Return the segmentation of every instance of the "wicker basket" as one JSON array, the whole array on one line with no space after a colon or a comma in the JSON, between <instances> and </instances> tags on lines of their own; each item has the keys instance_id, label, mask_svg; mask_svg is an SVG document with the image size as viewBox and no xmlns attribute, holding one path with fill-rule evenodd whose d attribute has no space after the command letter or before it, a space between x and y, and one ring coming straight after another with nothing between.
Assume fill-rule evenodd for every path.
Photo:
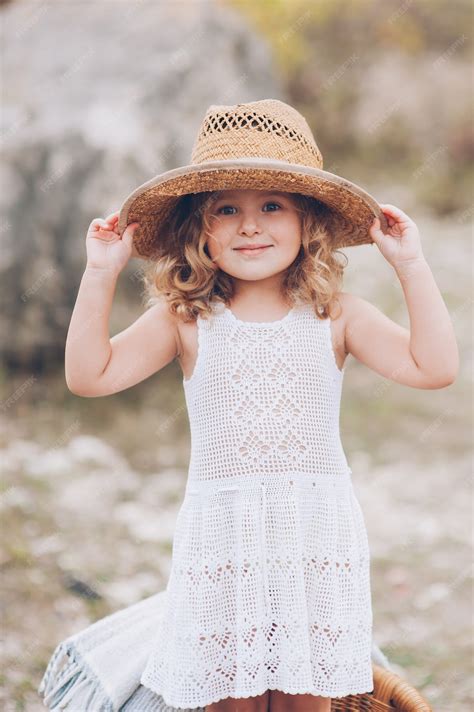
<instances>
[{"instance_id":1,"label":"wicker basket","mask_svg":"<svg viewBox=\"0 0 474 712\"><path fill-rule=\"evenodd\" d=\"M380 712L384 711L413 712L432 712L432 709L425 699L410 685L397 674L373 663L374 688L373 692L333 699L331 703L331 712L352 712L363 711Z\"/></svg>"}]
</instances>

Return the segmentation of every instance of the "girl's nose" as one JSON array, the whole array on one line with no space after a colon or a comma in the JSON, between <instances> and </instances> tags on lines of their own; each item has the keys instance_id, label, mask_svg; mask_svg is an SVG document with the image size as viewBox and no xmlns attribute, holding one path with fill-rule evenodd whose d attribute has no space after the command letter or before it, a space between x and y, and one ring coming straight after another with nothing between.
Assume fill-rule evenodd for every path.
<instances>
[{"instance_id":1,"label":"girl's nose","mask_svg":"<svg viewBox=\"0 0 474 712\"><path fill-rule=\"evenodd\" d=\"M238 231L241 234L253 234L256 232L262 232L260 227L255 219L247 218L242 220L242 221Z\"/></svg>"}]
</instances>

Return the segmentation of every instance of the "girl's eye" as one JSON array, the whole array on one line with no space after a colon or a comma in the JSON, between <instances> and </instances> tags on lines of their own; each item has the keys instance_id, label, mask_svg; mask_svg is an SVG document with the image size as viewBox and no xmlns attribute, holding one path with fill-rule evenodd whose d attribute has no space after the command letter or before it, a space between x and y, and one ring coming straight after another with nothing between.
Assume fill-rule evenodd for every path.
<instances>
[{"instance_id":1,"label":"girl's eye","mask_svg":"<svg viewBox=\"0 0 474 712\"><path fill-rule=\"evenodd\" d=\"M217 209L217 213L221 215L221 211L226 209L228 208L232 209L234 206L229 205L225 205ZM265 204L265 206L272 205L278 207L276 208L280 208L280 207L277 203L269 202ZM273 210L269 211L272 212L276 212ZM228 214L230 213L225 213Z\"/></svg>"}]
</instances>

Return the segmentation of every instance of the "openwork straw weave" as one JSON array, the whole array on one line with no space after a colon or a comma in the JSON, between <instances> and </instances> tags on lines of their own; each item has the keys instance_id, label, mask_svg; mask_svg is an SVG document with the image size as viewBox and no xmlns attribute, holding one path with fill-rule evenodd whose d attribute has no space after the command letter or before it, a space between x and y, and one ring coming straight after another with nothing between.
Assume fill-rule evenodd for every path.
<instances>
[{"instance_id":1,"label":"openwork straw weave","mask_svg":"<svg viewBox=\"0 0 474 712\"><path fill-rule=\"evenodd\" d=\"M227 106L212 105L208 108L197 134L192 151L191 164L162 173L138 187L125 200L120 210L118 227L121 235L129 223L140 222L134 234L134 245L139 255L151 259L162 256L165 242L163 236L172 211L179 208L180 199L184 194L235 189L274 190L297 193L310 196L326 204L330 210L330 229L334 237L333 249L374 242L368 233L375 216L380 218L382 231L388 230L386 219L377 202L371 195L355 183L323 169L323 157L306 119L294 108L279 100L267 99L254 102Z\"/></svg>"},{"instance_id":2,"label":"openwork straw weave","mask_svg":"<svg viewBox=\"0 0 474 712\"><path fill-rule=\"evenodd\" d=\"M364 711L377 712L387 712L391 711L404 712L433 712L431 707L418 691L396 674L373 663L374 690L368 693L331 700L331 712L360 712Z\"/></svg>"}]
</instances>

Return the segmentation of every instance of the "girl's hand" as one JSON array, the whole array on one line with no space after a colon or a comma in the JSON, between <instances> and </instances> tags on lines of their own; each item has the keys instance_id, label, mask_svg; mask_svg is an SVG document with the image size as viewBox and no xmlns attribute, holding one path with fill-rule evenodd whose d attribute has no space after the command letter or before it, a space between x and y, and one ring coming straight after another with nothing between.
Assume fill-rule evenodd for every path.
<instances>
[{"instance_id":1,"label":"girl's hand","mask_svg":"<svg viewBox=\"0 0 474 712\"><path fill-rule=\"evenodd\" d=\"M369 230L369 234L377 245L381 253L394 268L405 264L419 258L424 259L418 227L410 217L400 209L390 204L380 204L380 208L386 217L389 228L388 233L383 233L380 228L380 220L375 218Z\"/></svg>"},{"instance_id":2,"label":"girl's hand","mask_svg":"<svg viewBox=\"0 0 474 712\"><path fill-rule=\"evenodd\" d=\"M93 219L90 225L86 236L87 266L114 272L119 274L133 254L133 234L139 223L132 223L128 225L121 238L118 229L119 210L104 219L100 218Z\"/></svg>"}]
</instances>

